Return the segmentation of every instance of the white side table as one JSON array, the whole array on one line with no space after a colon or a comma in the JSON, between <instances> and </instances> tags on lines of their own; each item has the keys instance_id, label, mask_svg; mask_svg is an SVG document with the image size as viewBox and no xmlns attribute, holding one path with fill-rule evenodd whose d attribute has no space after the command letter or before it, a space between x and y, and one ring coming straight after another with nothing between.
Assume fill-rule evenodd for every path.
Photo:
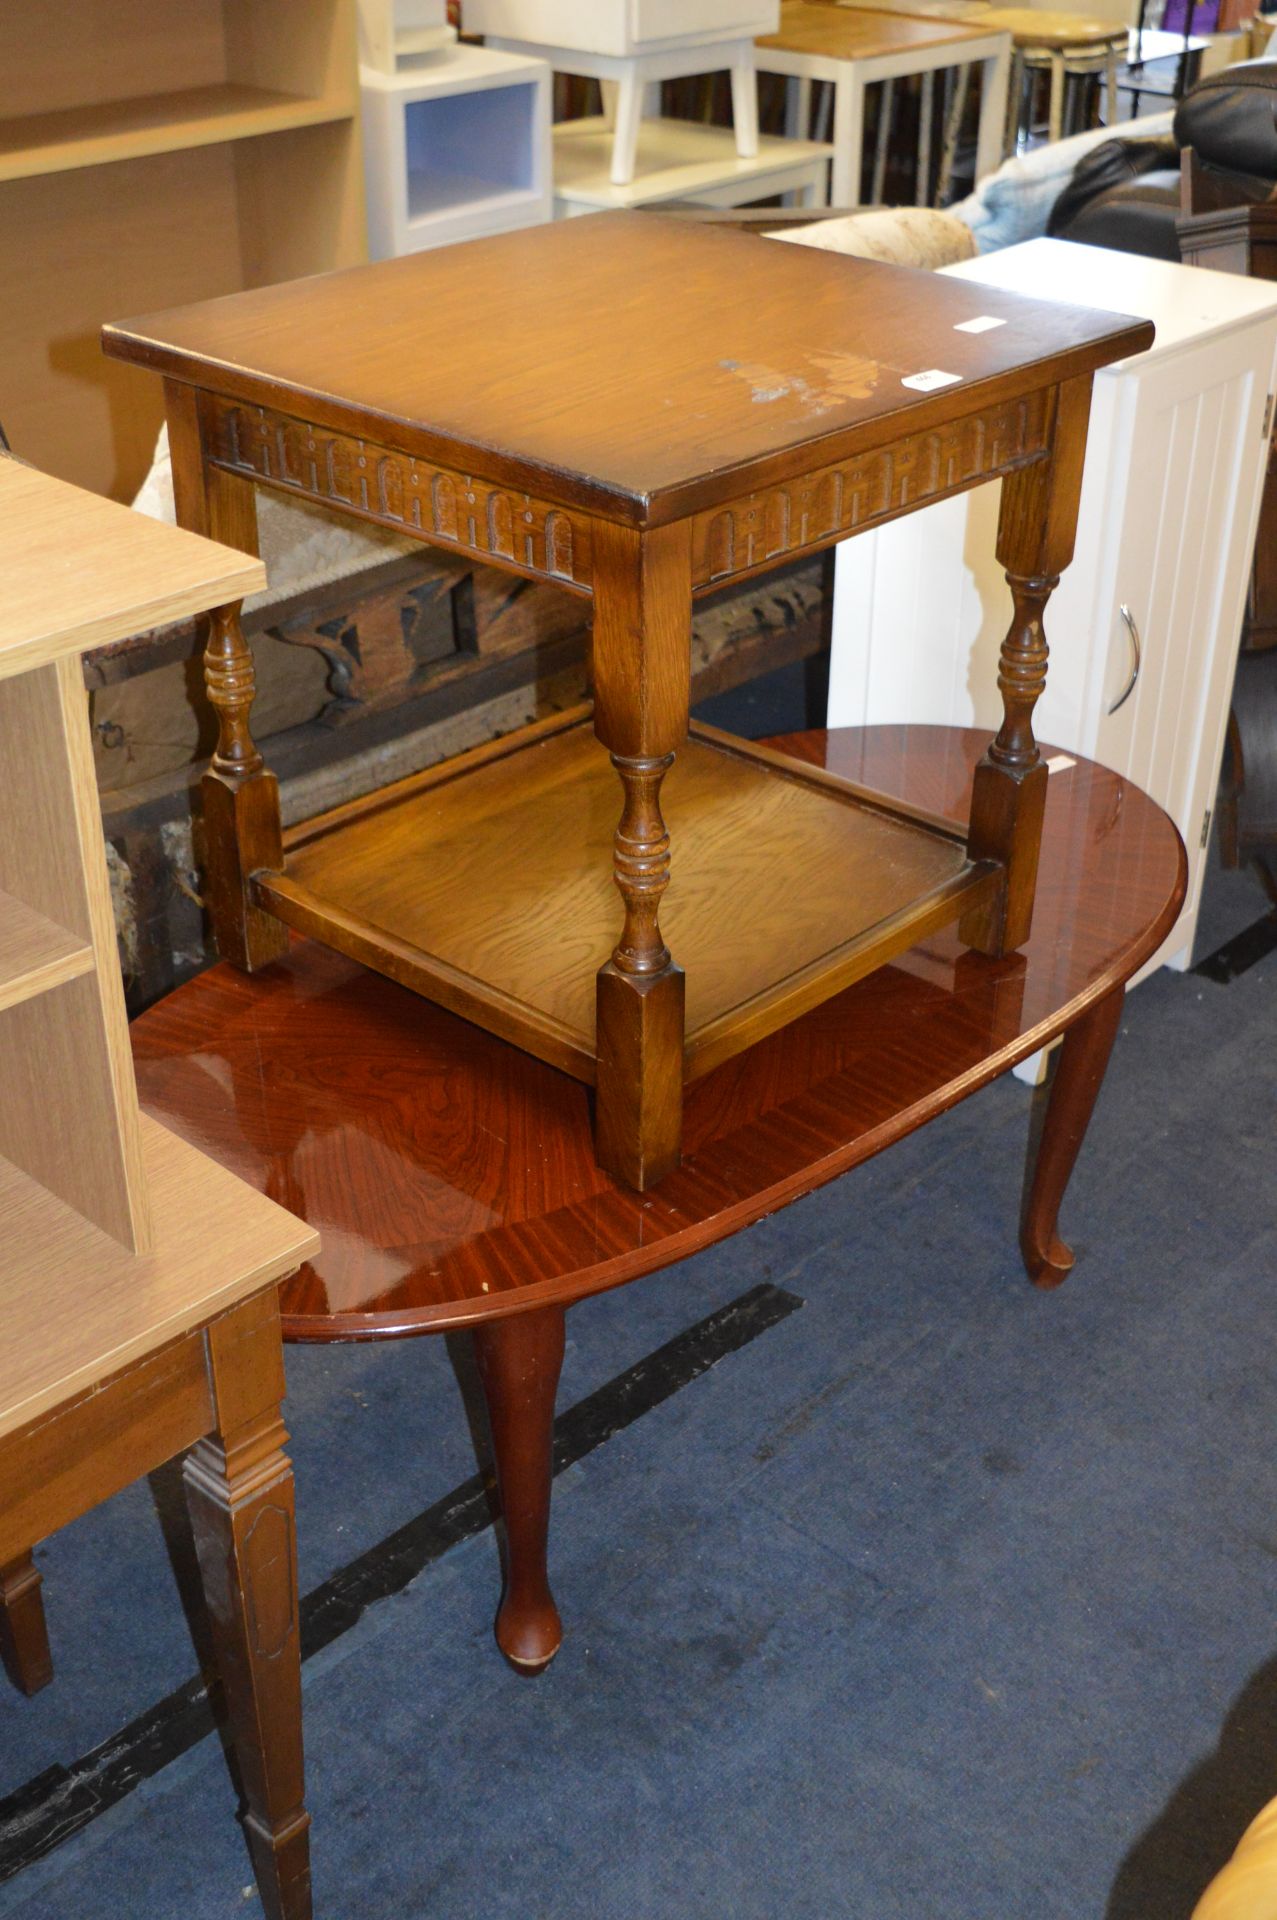
<instances>
[{"instance_id":1,"label":"white side table","mask_svg":"<svg viewBox=\"0 0 1277 1920\"><path fill-rule=\"evenodd\" d=\"M630 184L614 184L610 168L611 132L605 120L595 117L562 122L553 129L555 217L571 217L606 209L645 207L672 201L691 201L706 206L739 207L782 194L802 206L828 206L829 167L833 149L822 143L764 137L755 156L740 157L728 129L675 120L653 119L642 122L635 179Z\"/></svg>"},{"instance_id":2,"label":"white side table","mask_svg":"<svg viewBox=\"0 0 1277 1920\"><path fill-rule=\"evenodd\" d=\"M608 117L612 124L611 181L621 186L634 181L638 160L638 147L647 90L663 81L730 70L736 150L743 159L757 156L759 139L754 40L741 39L704 44L678 45L626 55L610 55L490 36L487 44L514 53L543 56L554 70L599 80L606 90L615 87L614 104Z\"/></svg>"},{"instance_id":3,"label":"white side table","mask_svg":"<svg viewBox=\"0 0 1277 1920\"><path fill-rule=\"evenodd\" d=\"M624 186L635 180L639 133L647 90L666 80L730 70L737 151L745 159L758 154L758 110L753 38L773 29L779 20L779 0L466 0L466 30L485 35L489 44L507 51L540 54L557 71L599 80L613 128L610 180Z\"/></svg>"},{"instance_id":4,"label":"white side table","mask_svg":"<svg viewBox=\"0 0 1277 1920\"><path fill-rule=\"evenodd\" d=\"M1265 415L1277 385L1277 285L1101 249L1042 239L945 268L946 275L971 282L971 318L980 319L982 284L1153 319L1158 334L1150 351L1096 374L1075 554L1046 615L1050 666L1033 725L1039 738L1104 763L1140 785L1172 815L1188 848L1189 887L1182 915L1150 966L1190 964L1269 442ZM897 722L996 725L985 687L1011 607L1009 588L992 555L1000 488L985 485L844 543L838 550L829 717L831 725Z\"/></svg>"},{"instance_id":5,"label":"white side table","mask_svg":"<svg viewBox=\"0 0 1277 1920\"><path fill-rule=\"evenodd\" d=\"M374 258L388 258L449 243L542 223L552 218L552 73L545 61L458 43L436 56L388 73L370 68L360 69L370 252Z\"/></svg>"},{"instance_id":6,"label":"white side table","mask_svg":"<svg viewBox=\"0 0 1277 1920\"><path fill-rule=\"evenodd\" d=\"M871 84L954 69L965 77L975 65L983 69L976 167L977 180L998 167L1002 157L1012 45L1010 33L935 19L920 19L821 4L785 4L779 31L760 40L757 51L758 68L789 77L791 131L804 132L802 102L810 99L812 80L832 83L834 90L833 205L852 207L861 204L865 90ZM918 170L918 203L926 204L930 167L930 89L924 91ZM955 91L955 111L959 118L967 96L964 84ZM875 169L875 199L883 191ZM885 134L889 100L883 107ZM879 143L885 161L885 141Z\"/></svg>"},{"instance_id":7,"label":"white side table","mask_svg":"<svg viewBox=\"0 0 1277 1920\"><path fill-rule=\"evenodd\" d=\"M447 20L447 0L358 0L359 22L359 56L361 65L388 74L396 73L399 61L437 52L456 41L456 32Z\"/></svg>"}]
</instances>

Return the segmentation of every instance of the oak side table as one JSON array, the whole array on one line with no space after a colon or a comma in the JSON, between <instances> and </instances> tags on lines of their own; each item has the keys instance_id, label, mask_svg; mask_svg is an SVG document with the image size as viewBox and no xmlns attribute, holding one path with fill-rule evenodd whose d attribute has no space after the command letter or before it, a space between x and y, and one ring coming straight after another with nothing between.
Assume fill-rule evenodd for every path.
<instances>
[{"instance_id":1,"label":"oak side table","mask_svg":"<svg viewBox=\"0 0 1277 1920\"><path fill-rule=\"evenodd\" d=\"M205 663L220 739L204 787L209 896L221 953L250 971L281 957L291 928L316 936L594 1087L598 1162L633 1187L647 1190L679 1163L685 1086L951 921L968 946L995 957L1019 949L1030 930L1047 775L1031 726L1047 665L1041 615L1072 550L1093 371L1150 343L1151 325L653 216L616 213L242 294L105 329L106 351L165 375L178 517L186 527L252 549L257 485L278 488L593 599L593 717L558 716L282 834L278 790L250 736L253 666L233 599L213 614ZM1004 476L998 549L1016 604L1000 662L1005 720L979 767L967 826L688 721L692 598L997 475Z\"/></svg>"},{"instance_id":2,"label":"oak side table","mask_svg":"<svg viewBox=\"0 0 1277 1920\"><path fill-rule=\"evenodd\" d=\"M279 1411L284 1389L277 1283L318 1250L318 1235L153 1120L139 1116L101 831L80 653L261 586L259 563L0 457L0 761L7 779L0 811L0 1651L16 1685L30 1695L53 1678L34 1544L131 1482L189 1448L184 1477L221 1683L247 1809L245 1825L267 1920L310 1920L308 1816L303 1805L300 1672L292 1475Z\"/></svg>"}]
</instances>

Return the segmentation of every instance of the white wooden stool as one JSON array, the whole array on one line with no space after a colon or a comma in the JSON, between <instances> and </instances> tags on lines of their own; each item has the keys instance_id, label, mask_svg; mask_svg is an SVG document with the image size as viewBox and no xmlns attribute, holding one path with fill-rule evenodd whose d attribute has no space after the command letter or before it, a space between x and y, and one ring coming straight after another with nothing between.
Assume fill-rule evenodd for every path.
<instances>
[{"instance_id":1,"label":"white wooden stool","mask_svg":"<svg viewBox=\"0 0 1277 1920\"><path fill-rule=\"evenodd\" d=\"M400 60L432 54L455 42L457 32L447 22L447 0L359 0L359 56L361 65L383 73L394 74Z\"/></svg>"},{"instance_id":2,"label":"white wooden stool","mask_svg":"<svg viewBox=\"0 0 1277 1920\"><path fill-rule=\"evenodd\" d=\"M759 39L757 59L760 70L787 75L791 98L787 132L805 134L804 113L813 79L832 83L834 91L833 204L850 207L860 205L865 91L870 84L887 82L879 133L885 135L893 81L916 74L923 75L924 93L918 161L918 205L929 200L932 78L937 71L958 70L954 111L961 117L971 66L981 65L983 76L976 167L977 179L994 170L1001 160L1012 43L1008 31L895 14L786 0L778 33ZM874 197L882 198L881 168L886 158L885 139L879 139L880 164L875 164ZM952 163L947 139L945 172Z\"/></svg>"},{"instance_id":3,"label":"white wooden stool","mask_svg":"<svg viewBox=\"0 0 1277 1920\"><path fill-rule=\"evenodd\" d=\"M599 80L605 91L605 109L612 131L610 182L621 187L633 183L638 165L639 133L649 92L667 80L731 71L736 153L746 159L758 156L759 142L754 35L775 28L779 17L778 0L589 0L589 5L574 5L571 0L466 0L466 29L483 34L488 45L511 53L539 55L558 72Z\"/></svg>"}]
</instances>

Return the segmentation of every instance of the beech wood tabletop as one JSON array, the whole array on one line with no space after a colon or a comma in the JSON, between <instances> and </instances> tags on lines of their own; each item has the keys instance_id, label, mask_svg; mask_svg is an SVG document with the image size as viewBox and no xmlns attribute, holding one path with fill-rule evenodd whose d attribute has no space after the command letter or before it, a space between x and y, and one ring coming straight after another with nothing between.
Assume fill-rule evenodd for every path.
<instances>
[{"instance_id":1,"label":"beech wood tabletop","mask_svg":"<svg viewBox=\"0 0 1277 1920\"><path fill-rule=\"evenodd\" d=\"M1016 295L921 271L856 260L648 214L607 213L225 297L105 328L104 350L217 394L350 433L633 525L655 525L690 514L751 486L785 478L1072 379L1149 345L1150 323ZM960 329L975 317L997 323L972 333Z\"/></svg>"},{"instance_id":2,"label":"beech wood tabletop","mask_svg":"<svg viewBox=\"0 0 1277 1920\"><path fill-rule=\"evenodd\" d=\"M826 0L785 0L778 32L757 38L758 47L821 55L838 60L866 60L901 50L987 39L989 30L975 23L965 25L955 16L940 13L924 16L888 6L879 11L868 5L854 8L828 5Z\"/></svg>"},{"instance_id":3,"label":"beech wood tabletop","mask_svg":"<svg viewBox=\"0 0 1277 1920\"><path fill-rule=\"evenodd\" d=\"M688 1091L682 1165L646 1194L632 1192L596 1166L587 1087L333 951L305 941L253 978L220 964L152 1008L133 1028L141 1100L153 1115L321 1230L323 1251L282 1289L286 1334L295 1339L377 1338L429 1332L571 1301L636 1278L723 1238L884 1149L1087 1016L1154 953L1179 910L1186 876L1182 842L1162 809L1114 773L1078 759L1050 777L1036 917L1026 950L998 961L964 950L951 927L707 1075ZM791 736L785 750L910 803L964 820L984 733L927 727L883 727Z\"/></svg>"}]
</instances>

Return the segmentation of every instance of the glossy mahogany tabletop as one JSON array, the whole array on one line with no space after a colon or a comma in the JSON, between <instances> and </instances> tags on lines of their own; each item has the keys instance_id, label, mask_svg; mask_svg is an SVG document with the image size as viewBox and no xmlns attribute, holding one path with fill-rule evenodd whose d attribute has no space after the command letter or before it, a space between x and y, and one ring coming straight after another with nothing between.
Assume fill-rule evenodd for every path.
<instances>
[{"instance_id":1,"label":"glossy mahogany tabletop","mask_svg":"<svg viewBox=\"0 0 1277 1920\"><path fill-rule=\"evenodd\" d=\"M1169 818L1136 787L1085 760L1051 774L1034 931L1025 952L998 962L961 949L951 928L708 1075L687 1091L684 1164L645 1196L620 1187L595 1165L587 1087L325 948L298 941L285 960L252 978L219 964L143 1015L132 1031L144 1108L322 1232L323 1253L282 1288L286 1332L292 1339L379 1338L443 1330L525 1307L566 1303L630 1280L721 1239L882 1150L1033 1052L1136 971L1172 928L1186 886L1183 847ZM963 821L985 732L885 726L794 736L777 744L838 774Z\"/></svg>"}]
</instances>

